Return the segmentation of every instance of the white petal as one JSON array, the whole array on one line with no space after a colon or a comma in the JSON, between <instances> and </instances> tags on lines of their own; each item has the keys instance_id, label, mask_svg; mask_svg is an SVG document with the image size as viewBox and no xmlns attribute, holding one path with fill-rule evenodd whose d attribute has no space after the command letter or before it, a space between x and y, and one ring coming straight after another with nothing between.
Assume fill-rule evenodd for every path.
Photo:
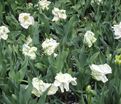
<instances>
[{"instance_id":1,"label":"white petal","mask_svg":"<svg viewBox=\"0 0 121 104\"><path fill-rule=\"evenodd\" d=\"M1 37L2 39L7 40L8 36L7 34L3 34Z\"/></svg>"},{"instance_id":2,"label":"white petal","mask_svg":"<svg viewBox=\"0 0 121 104\"><path fill-rule=\"evenodd\" d=\"M57 87L52 84L48 92L48 95L53 95L57 92L58 88L59 87Z\"/></svg>"},{"instance_id":3,"label":"white petal","mask_svg":"<svg viewBox=\"0 0 121 104\"><path fill-rule=\"evenodd\" d=\"M33 88L31 93L38 97L41 97L39 96L43 94L39 92L41 91L39 91L35 88Z\"/></svg>"},{"instance_id":4,"label":"white petal","mask_svg":"<svg viewBox=\"0 0 121 104\"><path fill-rule=\"evenodd\" d=\"M61 83L57 80L54 81L54 86L56 86L57 87L61 85Z\"/></svg>"},{"instance_id":5,"label":"white petal","mask_svg":"<svg viewBox=\"0 0 121 104\"><path fill-rule=\"evenodd\" d=\"M24 24L22 23L20 24L23 28L28 29L29 25L28 24Z\"/></svg>"},{"instance_id":6,"label":"white petal","mask_svg":"<svg viewBox=\"0 0 121 104\"><path fill-rule=\"evenodd\" d=\"M114 27L112 27L114 31L115 39L117 39L121 38L121 23L117 25L114 25Z\"/></svg>"},{"instance_id":7,"label":"white petal","mask_svg":"<svg viewBox=\"0 0 121 104\"><path fill-rule=\"evenodd\" d=\"M59 87L60 87L62 94L64 91L64 87L62 83Z\"/></svg>"},{"instance_id":8,"label":"white petal","mask_svg":"<svg viewBox=\"0 0 121 104\"><path fill-rule=\"evenodd\" d=\"M112 69L111 68L108 64L103 64L105 65L99 65L100 71L101 73L108 74L112 73Z\"/></svg>"},{"instance_id":9,"label":"white petal","mask_svg":"<svg viewBox=\"0 0 121 104\"><path fill-rule=\"evenodd\" d=\"M76 78L73 78L73 80L71 82L72 85L77 85Z\"/></svg>"},{"instance_id":10,"label":"white petal","mask_svg":"<svg viewBox=\"0 0 121 104\"><path fill-rule=\"evenodd\" d=\"M32 43L32 40L30 36L28 36L27 39L26 44L28 45Z\"/></svg>"},{"instance_id":11,"label":"white petal","mask_svg":"<svg viewBox=\"0 0 121 104\"><path fill-rule=\"evenodd\" d=\"M55 22L59 20L59 18L57 17L53 17L52 21L56 21Z\"/></svg>"},{"instance_id":12,"label":"white petal","mask_svg":"<svg viewBox=\"0 0 121 104\"><path fill-rule=\"evenodd\" d=\"M69 91L69 83L64 83L64 88L67 90L65 91Z\"/></svg>"},{"instance_id":13,"label":"white petal","mask_svg":"<svg viewBox=\"0 0 121 104\"><path fill-rule=\"evenodd\" d=\"M105 75L101 77L102 82L104 83L108 81L107 77Z\"/></svg>"},{"instance_id":14,"label":"white petal","mask_svg":"<svg viewBox=\"0 0 121 104\"><path fill-rule=\"evenodd\" d=\"M32 60L34 60L36 58L36 54L34 53L33 53L29 55Z\"/></svg>"}]
</instances>

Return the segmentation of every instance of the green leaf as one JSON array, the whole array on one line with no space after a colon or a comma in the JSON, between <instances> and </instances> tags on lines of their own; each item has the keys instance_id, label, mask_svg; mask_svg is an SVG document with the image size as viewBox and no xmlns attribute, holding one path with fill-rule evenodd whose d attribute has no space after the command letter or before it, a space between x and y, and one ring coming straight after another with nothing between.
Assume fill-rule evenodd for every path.
<instances>
[{"instance_id":1,"label":"green leaf","mask_svg":"<svg viewBox=\"0 0 121 104\"><path fill-rule=\"evenodd\" d=\"M4 92L3 91L3 95L4 101L8 104L12 104L12 103L9 98L8 98Z\"/></svg>"},{"instance_id":2,"label":"green leaf","mask_svg":"<svg viewBox=\"0 0 121 104\"><path fill-rule=\"evenodd\" d=\"M45 104L46 100L46 98L49 88L43 93L42 97L41 95L37 104Z\"/></svg>"},{"instance_id":3,"label":"green leaf","mask_svg":"<svg viewBox=\"0 0 121 104\"><path fill-rule=\"evenodd\" d=\"M94 63L94 62L97 58L100 53L101 52L97 52L91 56L88 60L88 63L91 63L89 64L93 63Z\"/></svg>"},{"instance_id":4,"label":"green leaf","mask_svg":"<svg viewBox=\"0 0 121 104\"><path fill-rule=\"evenodd\" d=\"M26 57L24 62L22 63L21 68L17 73L16 76L17 80L16 78L17 81L21 81L24 77L26 73L28 62L28 58Z\"/></svg>"}]
</instances>

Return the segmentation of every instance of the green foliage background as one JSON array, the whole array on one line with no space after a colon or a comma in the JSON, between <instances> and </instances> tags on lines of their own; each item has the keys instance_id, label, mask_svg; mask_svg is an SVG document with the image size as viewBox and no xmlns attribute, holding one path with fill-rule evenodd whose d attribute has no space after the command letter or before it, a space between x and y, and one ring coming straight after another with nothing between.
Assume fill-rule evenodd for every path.
<instances>
[{"instance_id":1,"label":"green foliage background","mask_svg":"<svg viewBox=\"0 0 121 104\"><path fill-rule=\"evenodd\" d=\"M68 100L72 99L80 104L121 104L121 66L114 63L114 59L115 55L121 53L121 40L114 40L114 35L112 30L112 26L116 23L119 23L121 20L121 0L101 0L104 2L100 4L95 3L91 4L91 0L49 0L52 2L48 11L40 11L35 7L28 7L26 0L0 0L0 25L6 24L9 28L11 32L10 33L7 41L0 40L0 104L44 104L45 102L49 102L49 104L73 104ZM77 86L71 87L74 95L70 99L67 91L62 95L59 91L56 95L50 96L46 96L46 91L44 95L39 98L37 98L31 94L32 87L31 82L32 78L38 76L46 82L53 82L56 73L61 71L69 73L73 76L77 77ZM109 82L103 84L102 82L98 82L92 79L90 70L89 65L94 63L95 64L102 64L107 63L111 66L113 71L111 75L108 75ZM43 51L41 45L46 37L52 37L57 40L60 44L57 50L58 54L57 58L50 57L43 55ZM22 54L22 46L26 39L29 34L32 37L33 43L38 49L37 53L37 57L35 61L30 60ZM18 21L18 15L23 12L27 12L34 16L36 22L34 26L26 30L21 27ZM83 36L87 30L92 30L95 34L97 41L94 46L90 48L86 47L83 43ZM56 23L51 21L53 17L52 12L53 7L57 7L61 9L65 9L67 14L67 20L62 20ZM86 87L90 84L95 93L86 92ZM39 0L32 0L32 3L35 5ZM24 85L29 85L29 86L26 90Z\"/></svg>"}]
</instances>

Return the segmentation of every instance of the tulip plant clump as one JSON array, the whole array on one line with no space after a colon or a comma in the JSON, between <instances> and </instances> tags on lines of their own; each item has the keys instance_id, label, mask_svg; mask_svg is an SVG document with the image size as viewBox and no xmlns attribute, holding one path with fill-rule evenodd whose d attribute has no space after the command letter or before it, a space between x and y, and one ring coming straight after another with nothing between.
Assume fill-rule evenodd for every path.
<instances>
[{"instance_id":1,"label":"tulip plant clump","mask_svg":"<svg viewBox=\"0 0 121 104\"><path fill-rule=\"evenodd\" d=\"M0 0L0 104L121 104L121 9L120 0Z\"/></svg>"}]
</instances>

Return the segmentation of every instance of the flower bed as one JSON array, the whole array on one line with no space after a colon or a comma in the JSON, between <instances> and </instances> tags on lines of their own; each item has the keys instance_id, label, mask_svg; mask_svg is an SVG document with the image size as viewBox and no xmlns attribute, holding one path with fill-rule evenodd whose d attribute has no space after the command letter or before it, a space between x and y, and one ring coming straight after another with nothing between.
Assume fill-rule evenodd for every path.
<instances>
[{"instance_id":1,"label":"flower bed","mask_svg":"<svg viewBox=\"0 0 121 104\"><path fill-rule=\"evenodd\" d=\"M120 1L118 0L51 0L1 0L0 3L0 58L0 104L121 104L121 99L120 97L121 93L120 89L121 77L120 78L121 73L120 68L121 70L121 24Z\"/></svg>"}]
</instances>

